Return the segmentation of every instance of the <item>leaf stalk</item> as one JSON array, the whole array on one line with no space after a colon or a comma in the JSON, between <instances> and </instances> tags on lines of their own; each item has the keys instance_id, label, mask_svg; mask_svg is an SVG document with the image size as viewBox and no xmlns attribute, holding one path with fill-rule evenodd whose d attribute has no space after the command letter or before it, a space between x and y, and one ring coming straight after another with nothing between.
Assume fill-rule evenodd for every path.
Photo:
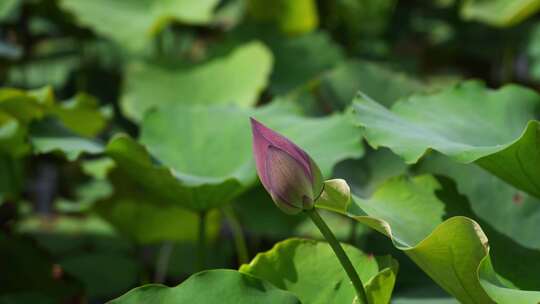
<instances>
[{"instance_id":1,"label":"leaf stalk","mask_svg":"<svg viewBox=\"0 0 540 304\"><path fill-rule=\"evenodd\" d=\"M324 221L315 208L311 208L313 209L306 210L306 212L325 238L330 245L342 266L352 283L356 291L357 296L357 300L359 304L368 304L367 296L362 282L348 257L337 239L333 233Z\"/></svg>"}]
</instances>

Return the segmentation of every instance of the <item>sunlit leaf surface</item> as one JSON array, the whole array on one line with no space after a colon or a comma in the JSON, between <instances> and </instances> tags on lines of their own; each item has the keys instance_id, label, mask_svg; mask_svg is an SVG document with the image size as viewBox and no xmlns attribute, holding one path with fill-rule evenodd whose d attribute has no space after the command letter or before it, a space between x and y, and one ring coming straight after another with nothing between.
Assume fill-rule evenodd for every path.
<instances>
[{"instance_id":1,"label":"sunlit leaf surface","mask_svg":"<svg viewBox=\"0 0 540 304\"><path fill-rule=\"evenodd\" d=\"M539 134L540 124L535 118L536 110L540 104L540 96L533 91L516 85L508 85L498 90L487 89L479 82L469 81L431 95L415 95L394 104L390 110L386 108L364 95L357 96L353 106L359 123L365 130L366 139L373 147L386 146L402 157L409 163L415 163L426 153L432 149L449 156L459 162L466 163L474 162L505 181L540 198L540 171L535 169L540 166Z\"/></svg>"}]
</instances>

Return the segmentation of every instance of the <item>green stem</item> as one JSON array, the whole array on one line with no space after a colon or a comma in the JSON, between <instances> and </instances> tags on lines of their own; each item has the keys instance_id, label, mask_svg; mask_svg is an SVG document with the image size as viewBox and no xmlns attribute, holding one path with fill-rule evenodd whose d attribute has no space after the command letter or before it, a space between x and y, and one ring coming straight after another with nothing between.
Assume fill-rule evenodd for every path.
<instances>
[{"instance_id":1,"label":"green stem","mask_svg":"<svg viewBox=\"0 0 540 304\"><path fill-rule=\"evenodd\" d=\"M173 251L174 245L172 242L164 242L159 251L158 259L154 279L154 283L162 283L166 280L167 272L169 266L170 258Z\"/></svg>"},{"instance_id":2,"label":"green stem","mask_svg":"<svg viewBox=\"0 0 540 304\"><path fill-rule=\"evenodd\" d=\"M358 303L363 304L368 304L367 298L362 282L359 277L350 260L343 249L338 241L332 232L320 216L315 208L310 210L306 210L307 213L323 235L332 248L337 257L350 279L357 293Z\"/></svg>"},{"instance_id":3,"label":"green stem","mask_svg":"<svg viewBox=\"0 0 540 304\"><path fill-rule=\"evenodd\" d=\"M227 220L231 229L235 244L238 260L239 265L243 264L248 263L249 259L248 251L244 235L239 221L234 212L233 208L229 205L222 208L223 213Z\"/></svg>"},{"instance_id":4,"label":"green stem","mask_svg":"<svg viewBox=\"0 0 540 304\"><path fill-rule=\"evenodd\" d=\"M206 213L205 211L201 211L200 213L199 211L198 243L198 247L197 249L198 253L197 258L197 262L198 270L200 271L205 269L206 265Z\"/></svg>"}]
</instances>

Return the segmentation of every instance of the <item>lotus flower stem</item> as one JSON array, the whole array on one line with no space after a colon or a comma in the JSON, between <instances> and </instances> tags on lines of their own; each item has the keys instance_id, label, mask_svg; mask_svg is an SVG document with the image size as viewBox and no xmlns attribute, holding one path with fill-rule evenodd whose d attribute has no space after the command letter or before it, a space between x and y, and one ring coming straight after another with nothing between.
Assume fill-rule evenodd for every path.
<instances>
[{"instance_id":1,"label":"lotus flower stem","mask_svg":"<svg viewBox=\"0 0 540 304\"><path fill-rule=\"evenodd\" d=\"M197 259L197 267L199 271L204 270L206 267L206 214L208 214L204 211L200 211L199 214L198 238L198 243L197 252L198 250Z\"/></svg>"},{"instance_id":2,"label":"lotus flower stem","mask_svg":"<svg viewBox=\"0 0 540 304\"><path fill-rule=\"evenodd\" d=\"M222 208L222 211L231 229L232 234L234 239L238 261L239 265L241 265L249 262L249 256L247 247L244 235L240 224L232 207L229 205Z\"/></svg>"},{"instance_id":3,"label":"lotus flower stem","mask_svg":"<svg viewBox=\"0 0 540 304\"><path fill-rule=\"evenodd\" d=\"M368 304L367 297L361 280L348 257L338 241L330 229L324 221L320 216L315 208L305 211L310 217L311 219L318 228L332 248L342 266L346 272L352 283L356 291L358 303L363 304Z\"/></svg>"}]
</instances>

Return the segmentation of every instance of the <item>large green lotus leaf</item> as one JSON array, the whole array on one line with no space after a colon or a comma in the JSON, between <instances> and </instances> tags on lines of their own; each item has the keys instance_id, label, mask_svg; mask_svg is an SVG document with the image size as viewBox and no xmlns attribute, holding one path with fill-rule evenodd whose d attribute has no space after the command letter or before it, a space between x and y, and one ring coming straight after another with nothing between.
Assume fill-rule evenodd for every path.
<instances>
[{"instance_id":1,"label":"large green lotus leaf","mask_svg":"<svg viewBox=\"0 0 540 304\"><path fill-rule=\"evenodd\" d=\"M320 242L312 240L292 238L276 244L271 250L259 254L249 263L241 266L240 271L265 279L279 288L293 292L304 304L317 303L352 303L355 296L354 288L331 248L326 242ZM370 303L389 303L397 271L397 262L390 257L380 258L381 264L374 257L365 254L355 247L343 244L344 249L351 260L365 286Z\"/></svg>"},{"instance_id":2,"label":"large green lotus leaf","mask_svg":"<svg viewBox=\"0 0 540 304\"><path fill-rule=\"evenodd\" d=\"M481 287L476 274L476 270L482 258L486 256L488 250L486 237L477 223L470 218L458 216L442 221L445 214L445 205L436 197L436 191L443 190L441 185L434 177L427 175L412 178L400 177L391 179L381 186L368 201L355 197L348 200L319 200L318 206L324 208L345 214L390 237L397 248L402 250L440 286L463 303L493 303ZM331 188L348 193L347 188L333 181L326 183L325 188Z\"/></svg>"},{"instance_id":3,"label":"large green lotus leaf","mask_svg":"<svg viewBox=\"0 0 540 304\"><path fill-rule=\"evenodd\" d=\"M237 48L227 55L190 68L167 68L140 62L134 63L128 68L125 90L121 102L124 113L130 118L136 120L141 120L145 112L155 107L165 107L177 104L234 104L247 107L255 104L260 93L266 86L268 78L272 68L272 54L264 45L258 42L251 42Z\"/></svg>"},{"instance_id":4,"label":"large green lotus leaf","mask_svg":"<svg viewBox=\"0 0 540 304\"><path fill-rule=\"evenodd\" d=\"M343 159L361 156L363 151L356 129L352 124L350 114L338 114L321 118L307 118L297 115L298 109L292 105L283 103L274 103L266 107L255 109L243 109L226 106L215 106L211 107L178 105L159 108L148 115L142 124L141 141L146 147L125 136L116 137L108 145L108 152L132 178L155 194L193 210L206 210L226 203L256 181L256 174L252 154L249 117L253 116L264 123L289 137L308 152L318 164L324 174L329 175L335 163ZM158 159L159 164L153 164L152 158ZM332 141L332 145L325 144Z\"/></svg>"},{"instance_id":5,"label":"large green lotus leaf","mask_svg":"<svg viewBox=\"0 0 540 304\"><path fill-rule=\"evenodd\" d=\"M463 2L461 9L461 16L467 20L476 20L493 26L502 27L512 26L521 22L535 13L540 9L540 0L514 0L510 1L504 0L467 0Z\"/></svg>"},{"instance_id":6,"label":"large green lotus leaf","mask_svg":"<svg viewBox=\"0 0 540 304\"><path fill-rule=\"evenodd\" d=\"M256 112L249 110L243 110L226 106L205 107L201 106L176 106L161 107L148 115L143 122L140 137L140 142L146 145L151 154L163 164L176 170L176 174L194 182L198 180L218 183L232 177L242 184L248 184L253 181L255 172L251 160L251 136L249 122L249 116Z\"/></svg>"},{"instance_id":7,"label":"large green lotus leaf","mask_svg":"<svg viewBox=\"0 0 540 304\"><path fill-rule=\"evenodd\" d=\"M486 291L490 297L498 303L526 304L533 303L540 303L540 291L527 291L515 289L510 287L499 278L493 267L490 257L486 256L482 261L479 267L478 272L479 279L482 286Z\"/></svg>"},{"instance_id":8,"label":"large green lotus leaf","mask_svg":"<svg viewBox=\"0 0 540 304\"><path fill-rule=\"evenodd\" d=\"M359 90L388 107L398 100L414 93L421 92L426 90L426 86L419 81L404 74L397 72L378 64L372 62L355 60L350 60L342 63L322 77L319 90L319 94L321 94L323 99L331 101L340 107L344 107L350 104L352 98Z\"/></svg>"},{"instance_id":9,"label":"large green lotus leaf","mask_svg":"<svg viewBox=\"0 0 540 304\"><path fill-rule=\"evenodd\" d=\"M353 105L358 121L365 129L365 136L370 144L375 147L382 146L388 147L403 158L409 163L414 163L429 150L433 149L451 157L459 162L468 163L474 162L507 182L540 198L540 171L535 169L540 166L539 134L540 126L539 122L534 120L535 112L540 104L540 96L531 90L515 85L508 85L494 92L477 81L468 81L432 95L416 95L397 103L389 110L364 95L357 96Z\"/></svg>"},{"instance_id":10,"label":"large green lotus leaf","mask_svg":"<svg viewBox=\"0 0 540 304\"><path fill-rule=\"evenodd\" d=\"M112 196L98 202L95 208L99 215L108 221L122 234L139 243L153 243L163 241L195 241L198 236L198 226L199 216L177 205L161 201L144 189L131 182L117 171L113 171L109 176L114 185L114 192ZM211 211L206 217L207 240L214 240L220 230L220 220L219 213Z\"/></svg>"},{"instance_id":11,"label":"large green lotus leaf","mask_svg":"<svg viewBox=\"0 0 540 304\"><path fill-rule=\"evenodd\" d=\"M162 285L154 284L142 286L132 290L120 297L110 302L112 304L136 304L140 303L153 304L196 303L250 304L254 303L269 304L281 303L286 304L300 304L300 302L292 293L278 289L269 283L253 276L232 270L218 269L196 273L181 284L175 287L169 287Z\"/></svg>"},{"instance_id":12,"label":"large green lotus leaf","mask_svg":"<svg viewBox=\"0 0 540 304\"><path fill-rule=\"evenodd\" d=\"M145 47L157 33L170 23L176 21L188 24L204 24L211 21L213 10L219 1L215 0L200 0L196 1L186 0L171 0L167 1L151 0L120 0L116 1L98 0L94 1L78 0L61 0L60 4L62 8L73 13L81 24L90 27L98 33L113 40L123 47L133 51L139 51Z\"/></svg>"}]
</instances>

